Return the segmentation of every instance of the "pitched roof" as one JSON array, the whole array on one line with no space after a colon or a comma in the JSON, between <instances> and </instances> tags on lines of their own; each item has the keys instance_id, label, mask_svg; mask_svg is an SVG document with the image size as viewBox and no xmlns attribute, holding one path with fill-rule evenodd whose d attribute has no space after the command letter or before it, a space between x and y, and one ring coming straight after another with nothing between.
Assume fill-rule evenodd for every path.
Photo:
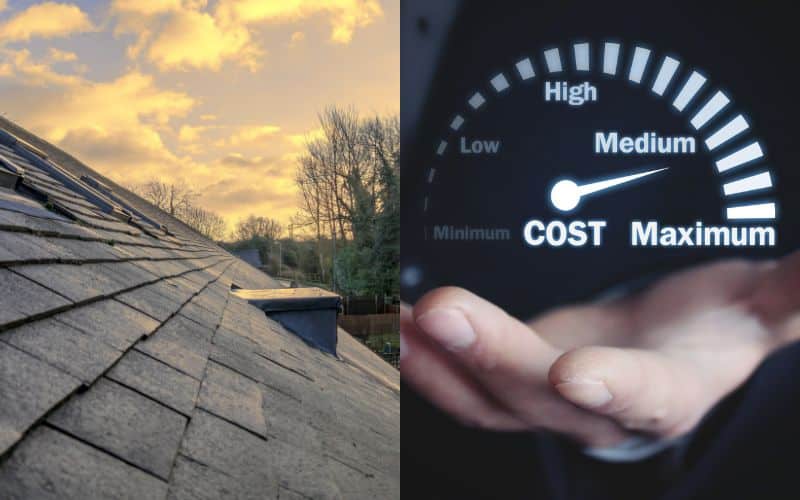
<instances>
[{"instance_id":1,"label":"pitched roof","mask_svg":"<svg viewBox=\"0 0 800 500\"><path fill-rule=\"evenodd\" d=\"M275 281L49 144L9 122L0 119L0 136L0 185L0 208L0 498L321 498L399 498L399 443L400 433L399 374L344 331L339 332L338 358L312 348L254 307L229 293L232 283L245 288L279 287Z\"/></svg>"}]
</instances>

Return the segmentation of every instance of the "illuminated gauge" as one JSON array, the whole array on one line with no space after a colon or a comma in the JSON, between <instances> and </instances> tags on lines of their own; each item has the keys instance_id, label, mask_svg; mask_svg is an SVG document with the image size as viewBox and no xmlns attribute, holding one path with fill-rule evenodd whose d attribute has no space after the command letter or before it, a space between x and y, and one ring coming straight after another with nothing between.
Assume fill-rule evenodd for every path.
<instances>
[{"instance_id":1,"label":"illuminated gauge","mask_svg":"<svg viewBox=\"0 0 800 500\"><path fill-rule=\"evenodd\" d=\"M443 285L462 285L504 305L503 295L521 294L542 307L577 298L568 295L570 281L584 286L589 276L598 292L617 283L686 262L732 255L768 254L779 240L780 201L775 190L778 181L770 164L769 149L754 120L738 106L735 97L708 74L679 55L636 43L627 44L615 41L579 41L566 45L545 47L499 65L463 97L462 105L452 111L425 161L418 206L420 225L410 239L424 248L423 258L404 260L400 278L405 289L421 291ZM497 285L485 287L487 273ZM560 293L549 290L558 282Z\"/></svg>"}]
</instances>

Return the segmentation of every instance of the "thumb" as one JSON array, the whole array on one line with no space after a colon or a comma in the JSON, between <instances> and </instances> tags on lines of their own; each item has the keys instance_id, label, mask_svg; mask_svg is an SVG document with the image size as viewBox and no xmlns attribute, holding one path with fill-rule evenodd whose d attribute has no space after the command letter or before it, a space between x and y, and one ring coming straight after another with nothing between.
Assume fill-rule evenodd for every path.
<instances>
[{"instance_id":1,"label":"thumb","mask_svg":"<svg viewBox=\"0 0 800 500\"><path fill-rule=\"evenodd\" d=\"M549 377L550 382L561 396L576 405L599 414L611 417L626 429L651 433L664 437L674 437L689 431L700 418L706 409L702 380L693 366L657 352L607 347L582 347L563 354L550 368Z\"/></svg>"}]
</instances>

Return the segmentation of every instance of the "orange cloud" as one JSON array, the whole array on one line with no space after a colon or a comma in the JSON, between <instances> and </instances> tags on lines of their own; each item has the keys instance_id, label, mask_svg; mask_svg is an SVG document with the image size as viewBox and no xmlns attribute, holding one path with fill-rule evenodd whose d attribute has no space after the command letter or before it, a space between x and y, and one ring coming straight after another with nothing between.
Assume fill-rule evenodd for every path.
<instances>
[{"instance_id":1,"label":"orange cloud","mask_svg":"<svg viewBox=\"0 0 800 500\"><path fill-rule=\"evenodd\" d=\"M256 126L240 126L237 131L229 137L226 143L233 146L239 146L247 144L252 145L263 145L264 141L271 139L277 136L281 129L279 126L271 125L260 125Z\"/></svg>"},{"instance_id":2,"label":"orange cloud","mask_svg":"<svg viewBox=\"0 0 800 500\"><path fill-rule=\"evenodd\" d=\"M147 52L147 58L161 70L209 69L217 72L224 60L231 59L253 71L260 68L263 51L251 43L250 34L244 27L236 26L221 28L210 14L192 10L177 11L170 17L162 31L155 36Z\"/></svg>"},{"instance_id":3,"label":"orange cloud","mask_svg":"<svg viewBox=\"0 0 800 500\"><path fill-rule=\"evenodd\" d=\"M222 24L240 23L249 24L264 22L266 23L283 24L299 21L317 15L326 15L330 18L331 30L330 38L333 42L346 44L350 42L356 29L367 26L383 15L383 11L378 0L220 0L215 13Z\"/></svg>"},{"instance_id":4,"label":"orange cloud","mask_svg":"<svg viewBox=\"0 0 800 500\"><path fill-rule=\"evenodd\" d=\"M49 60L37 61L32 58L29 50L25 49L16 50L0 49L0 77L13 78L19 81L23 82L27 85L40 87L51 84L60 85L73 85L79 82L80 78L74 75L58 73L51 68Z\"/></svg>"},{"instance_id":5,"label":"orange cloud","mask_svg":"<svg viewBox=\"0 0 800 500\"><path fill-rule=\"evenodd\" d=\"M13 41L25 41L35 37L45 38L62 37L77 33L81 33L96 30L87 15L76 5L51 2L33 5L15 15L0 25L0 39L6 42Z\"/></svg>"}]
</instances>

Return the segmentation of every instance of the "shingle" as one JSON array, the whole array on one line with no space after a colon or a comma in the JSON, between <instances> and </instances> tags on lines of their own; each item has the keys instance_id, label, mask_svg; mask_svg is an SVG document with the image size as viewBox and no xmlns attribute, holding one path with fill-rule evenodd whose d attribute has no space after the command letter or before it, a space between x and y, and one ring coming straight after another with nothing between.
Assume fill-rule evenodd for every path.
<instances>
[{"instance_id":1,"label":"shingle","mask_svg":"<svg viewBox=\"0 0 800 500\"><path fill-rule=\"evenodd\" d=\"M266 436L266 426L262 410L263 398L261 389L257 383L231 370L213 362L208 362L206 376L203 381L197 405L212 413L262 436Z\"/></svg>"},{"instance_id":2,"label":"shingle","mask_svg":"<svg viewBox=\"0 0 800 500\"><path fill-rule=\"evenodd\" d=\"M191 377L181 373L164 363L132 349L114 367L107 376L109 378L149 396L167 406L186 415L190 415L194 407L200 383Z\"/></svg>"},{"instance_id":3,"label":"shingle","mask_svg":"<svg viewBox=\"0 0 800 500\"><path fill-rule=\"evenodd\" d=\"M186 424L186 418L178 413L108 379L101 379L84 394L76 395L48 417L48 422L60 429L162 478L167 479Z\"/></svg>"},{"instance_id":4,"label":"shingle","mask_svg":"<svg viewBox=\"0 0 800 500\"><path fill-rule=\"evenodd\" d=\"M37 359L0 341L0 415L0 455L16 442L28 428L54 406L79 387L80 381Z\"/></svg>"},{"instance_id":5,"label":"shingle","mask_svg":"<svg viewBox=\"0 0 800 500\"><path fill-rule=\"evenodd\" d=\"M218 325L221 319L221 314L216 314L190 301L180 310L180 314L201 324L207 325L214 328Z\"/></svg>"},{"instance_id":6,"label":"shingle","mask_svg":"<svg viewBox=\"0 0 800 500\"><path fill-rule=\"evenodd\" d=\"M160 325L158 321L126 305L114 300L102 300L58 314L55 319L80 330L87 334L120 350L125 350L142 337L150 334Z\"/></svg>"},{"instance_id":7,"label":"shingle","mask_svg":"<svg viewBox=\"0 0 800 500\"><path fill-rule=\"evenodd\" d=\"M3 298L3 306L0 310L0 326L54 309L69 305L70 301L35 283L6 269L0 268L0 294Z\"/></svg>"},{"instance_id":8,"label":"shingle","mask_svg":"<svg viewBox=\"0 0 800 500\"><path fill-rule=\"evenodd\" d=\"M95 237L96 233L92 230L67 221L59 216L54 220L27 215L22 213L4 210L0 206L0 226L19 228L26 230L66 236L73 236L89 238Z\"/></svg>"},{"instance_id":9,"label":"shingle","mask_svg":"<svg viewBox=\"0 0 800 500\"><path fill-rule=\"evenodd\" d=\"M400 475L393 476L367 471L362 471L352 465L330 457L328 461L330 474L337 485L341 494L342 498L353 499L370 499L379 498L390 500L400 498Z\"/></svg>"},{"instance_id":10,"label":"shingle","mask_svg":"<svg viewBox=\"0 0 800 500\"><path fill-rule=\"evenodd\" d=\"M296 373L288 370L252 352L248 352L244 343L233 346L229 342L220 346L218 340L226 338L218 333L209 358L220 364L231 367L252 378L299 401L302 399L302 395L306 392L310 382Z\"/></svg>"},{"instance_id":11,"label":"shingle","mask_svg":"<svg viewBox=\"0 0 800 500\"><path fill-rule=\"evenodd\" d=\"M268 491L262 491L261 496L255 495L248 497L242 494L243 487L241 480L207 465L179 455L176 459L169 487L168 498L172 500L219 500L247 498L269 498Z\"/></svg>"},{"instance_id":12,"label":"shingle","mask_svg":"<svg viewBox=\"0 0 800 500\"><path fill-rule=\"evenodd\" d=\"M107 499L153 500L165 498L167 484L153 476L107 454L49 427L41 426L26 439L0 467L0 498L9 499L59 500L66 499L96 500Z\"/></svg>"},{"instance_id":13,"label":"shingle","mask_svg":"<svg viewBox=\"0 0 800 500\"><path fill-rule=\"evenodd\" d=\"M138 288L134 290L116 296L116 299L163 322L178 311L182 303L179 298L161 295L158 290L161 286L157 283Z\"/></svg>"},{"instance_id":14,"label":"shingle","mask_svg":"<svg viewBox=\"0 0 800 500\"><path fill-rule=\"evenodd\" d=\"M103 342L99 342L84 333L65 324L49 318L23 325L1 334L0 339L74 376L89 385L116 361L123 353Z\"/></svg>"},{"instance_id":15,"label":"shingle","mask_svg":"<svg viewBox=\"0 0 800 500\"><path fill-rule=\"evenodd\" d=\"M146 340L136 344L135 349L154 357L180 371L202 381L210 347L210 341L213 331L179 315L172 318L167 322L153 335Z\"/></svg>"},{"instance_id":16,"label":"shingle","mask_svg":"<svg viewBox=\"0 0 800 500\"><path fill-rule=\"evenodd\" d=\"M279 485L284 485L311 498L337 498L337 486L331 481L327 469L327 461L319 455L301 450L274 439L264 441L234 425L204 411L196 411L191 420L181 447L182 454L212 469L237 478L230 486L236 489L234 498L277 498Z\"/></svg>"},{"instance_id":17,"label":"shingle","mask_svg":"<svg viewBox=\"0 0 800 500\"><path fill-rule=\"evenodd\" d=\"M0 209L17 212L23 214L36 217L65 221L68 220L44 208L41 204L37 203L30 199L21 196L6 189L0 190Z\"/></svg>"},{"instance_id":18,"label":"shingle","mask_svg":"<svg viewBox=\"0 0 800 500\"><path fill-rule=\"evenodd\" d=\"M17 266L12 268L17 272L67 297L76 302L82 301L100 296L106 296L124 289L132 287L138 284L124 281L110 270L114 264L87 264L83 265L63 264L48 264L46 265L33 265Z\"/></svg>"},{"instance_id":19,"label":"shingle","mask_svg":"<svg viewBox=\"0 0 800 500\"><path fill-rule=\"evenodd\" d=\"M44 241L49 245L58 247L69 251L73 259L88 260L100 260L98 259L110 260L124 258L129 256L117 247L104 242L79 240L74 239L36 238L39 242Z\"/></svg>"},{"instance_id":20,"label":"shingle","mask_svg":"<svg viewBox=\"0 0 800 500\"><path fill-rule=\"evenodd\" d=\"M69 250L59 245L51 243L45 239L32 235L24 233L10 232L0 232L0 263L6 264L10 264L35 260L48 259L62 259L76 257Z\"/></svg>"}]
</instances>

